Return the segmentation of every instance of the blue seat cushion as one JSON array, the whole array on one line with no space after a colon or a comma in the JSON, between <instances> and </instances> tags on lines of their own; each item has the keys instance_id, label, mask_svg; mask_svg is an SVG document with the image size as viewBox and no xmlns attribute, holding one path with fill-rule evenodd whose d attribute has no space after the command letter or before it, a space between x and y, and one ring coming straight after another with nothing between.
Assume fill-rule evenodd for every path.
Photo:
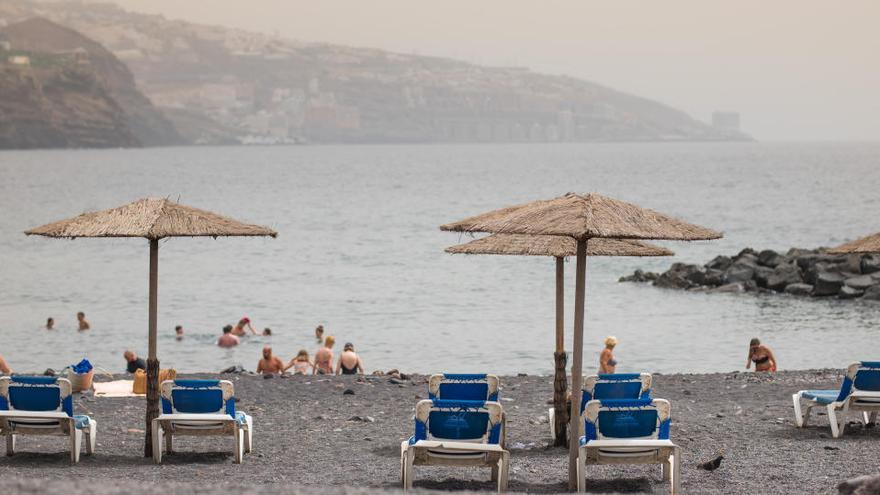
<instances>
[{"instance_id":1,"label":"blue seat cushion","mask_svg":"<svg viewBox=\"0 0 880 495\"><path fill-rule=\"evenodd\" d=\"M801 393L802 397L816 402L823 405L828 405L837 400L840 392L839 390L806 390Z\"/></svg>"},{"instance_id":2,"label":"blue seat cushion","mask_svg":"<svg viewBox=\"0 0 880 495\"><path fill-rule=\"evenodd\" d=\"M91 420L89 416L81 415L74 415L73 418L75 422L75 427L78 429L82 429L90 425Z\"/></svg>"}]
</instances>

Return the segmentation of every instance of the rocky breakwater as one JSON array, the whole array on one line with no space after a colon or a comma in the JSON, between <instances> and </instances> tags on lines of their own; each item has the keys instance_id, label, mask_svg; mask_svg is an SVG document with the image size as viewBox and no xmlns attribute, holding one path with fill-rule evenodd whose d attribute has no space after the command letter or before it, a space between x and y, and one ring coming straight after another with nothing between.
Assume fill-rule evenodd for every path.
<instances>
[{"instance_id":1,"label":"rocky breakwater","mask_svg":"<svg viewBox=\"0 0 880 495\"><path fill-rule=\"evenodd\" d=\"M880 301L880 256L866 255L834 255L826 253L824 249L805 249L793 248L784 254L771 250L757 251L748 247L734 256L718 256L702 266L694 264L676 263L663 273L644 272L638 269L631 275L619 278L621 282L649 282L658 287L688 290L726 292L784 293L796 296L825 297L836 297L842 299L862 299Z\"/></svg>"}]
</instances>

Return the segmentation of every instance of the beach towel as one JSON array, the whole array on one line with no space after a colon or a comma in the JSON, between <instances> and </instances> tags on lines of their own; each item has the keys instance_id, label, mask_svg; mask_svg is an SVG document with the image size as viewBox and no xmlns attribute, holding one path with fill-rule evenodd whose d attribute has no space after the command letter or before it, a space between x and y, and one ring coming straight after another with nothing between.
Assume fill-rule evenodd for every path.
<instances>
[{"instance_id":1,"label":"beach towel","mask_svg":"<svg viewBox=\"0 0 880 495\"><path fill-rule=\"evenodd\" d=\"M133 393L133 380L114 380L116 381L104 382L94 382L93 385L95 393L95 397L104 397L108 398L123 397L143 397L143 395Z\"/></svg>"}]
</instances>

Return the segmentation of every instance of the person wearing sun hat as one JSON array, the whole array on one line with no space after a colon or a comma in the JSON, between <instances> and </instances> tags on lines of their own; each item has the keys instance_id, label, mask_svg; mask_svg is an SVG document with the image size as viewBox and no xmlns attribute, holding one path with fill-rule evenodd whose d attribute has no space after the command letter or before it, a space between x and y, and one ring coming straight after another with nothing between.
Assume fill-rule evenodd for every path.
<instances>
[{"instance_id":1,"label":"person wearing sun hat","mask_svg":"<svg viewBox=\"0 0 880 495\"><path fill-rule=\"evenodd\" d=\"M611 374L615 373L616 365L618 364L614 357L613 352L614 349L618 343L617 337L609 336L604 340L605 348L600 355L599 370L599 374Z\"/></svg>"}]
</instances>

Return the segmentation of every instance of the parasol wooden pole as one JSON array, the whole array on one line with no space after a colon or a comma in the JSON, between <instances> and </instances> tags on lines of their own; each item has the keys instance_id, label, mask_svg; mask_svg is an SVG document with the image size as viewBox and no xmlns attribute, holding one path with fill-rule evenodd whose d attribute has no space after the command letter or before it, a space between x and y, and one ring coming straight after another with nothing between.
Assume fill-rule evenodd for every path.
<instances>
[{"instance_id":1,"label":"parasol wooden pole","mask_svg":"<svg viewBox=\"0 0 880 495\"><path fill-rule=\"evenodd\" d=\"M152 457L152 420L159 416L159 394L158 385L159 363L157 356L157 316L158 294L158 252L159 248L158 239L150 239L149 283L148 350L147 371L146 375L147 383L147 400L145 438L144 456Z\"/></svg>"},{"instance_id":2,"label":"parasol wooden pole","mask_svg":"<svg viewBox=\"0 0 880 495\"><path fill-rule=\"evenodd\" d=\"M567 378L566 366L567 358L564 348L564 258L556 257L556 339L554 357L555 368L554 381L554 427L555 433L554 446L566 446L568 415L566 404Z\"/></svg>"},{"instance_id":3,"label":"parasol wooden pole","mask_svg":"<svg viewBox=\"0 0 880 495\"><path fill-rule=\"evenodd\" d=\"M573 358L572 369L570 419L569 430L571 438L569 445L569 488L572 492L577 489L577 459L579 444L578 434L579 430L581 393L582 386L583 335L585 300L585 280L587 239L577 239L577 252L574 325L573 346L572 354Z\"/></svg>"}]
</instances>

